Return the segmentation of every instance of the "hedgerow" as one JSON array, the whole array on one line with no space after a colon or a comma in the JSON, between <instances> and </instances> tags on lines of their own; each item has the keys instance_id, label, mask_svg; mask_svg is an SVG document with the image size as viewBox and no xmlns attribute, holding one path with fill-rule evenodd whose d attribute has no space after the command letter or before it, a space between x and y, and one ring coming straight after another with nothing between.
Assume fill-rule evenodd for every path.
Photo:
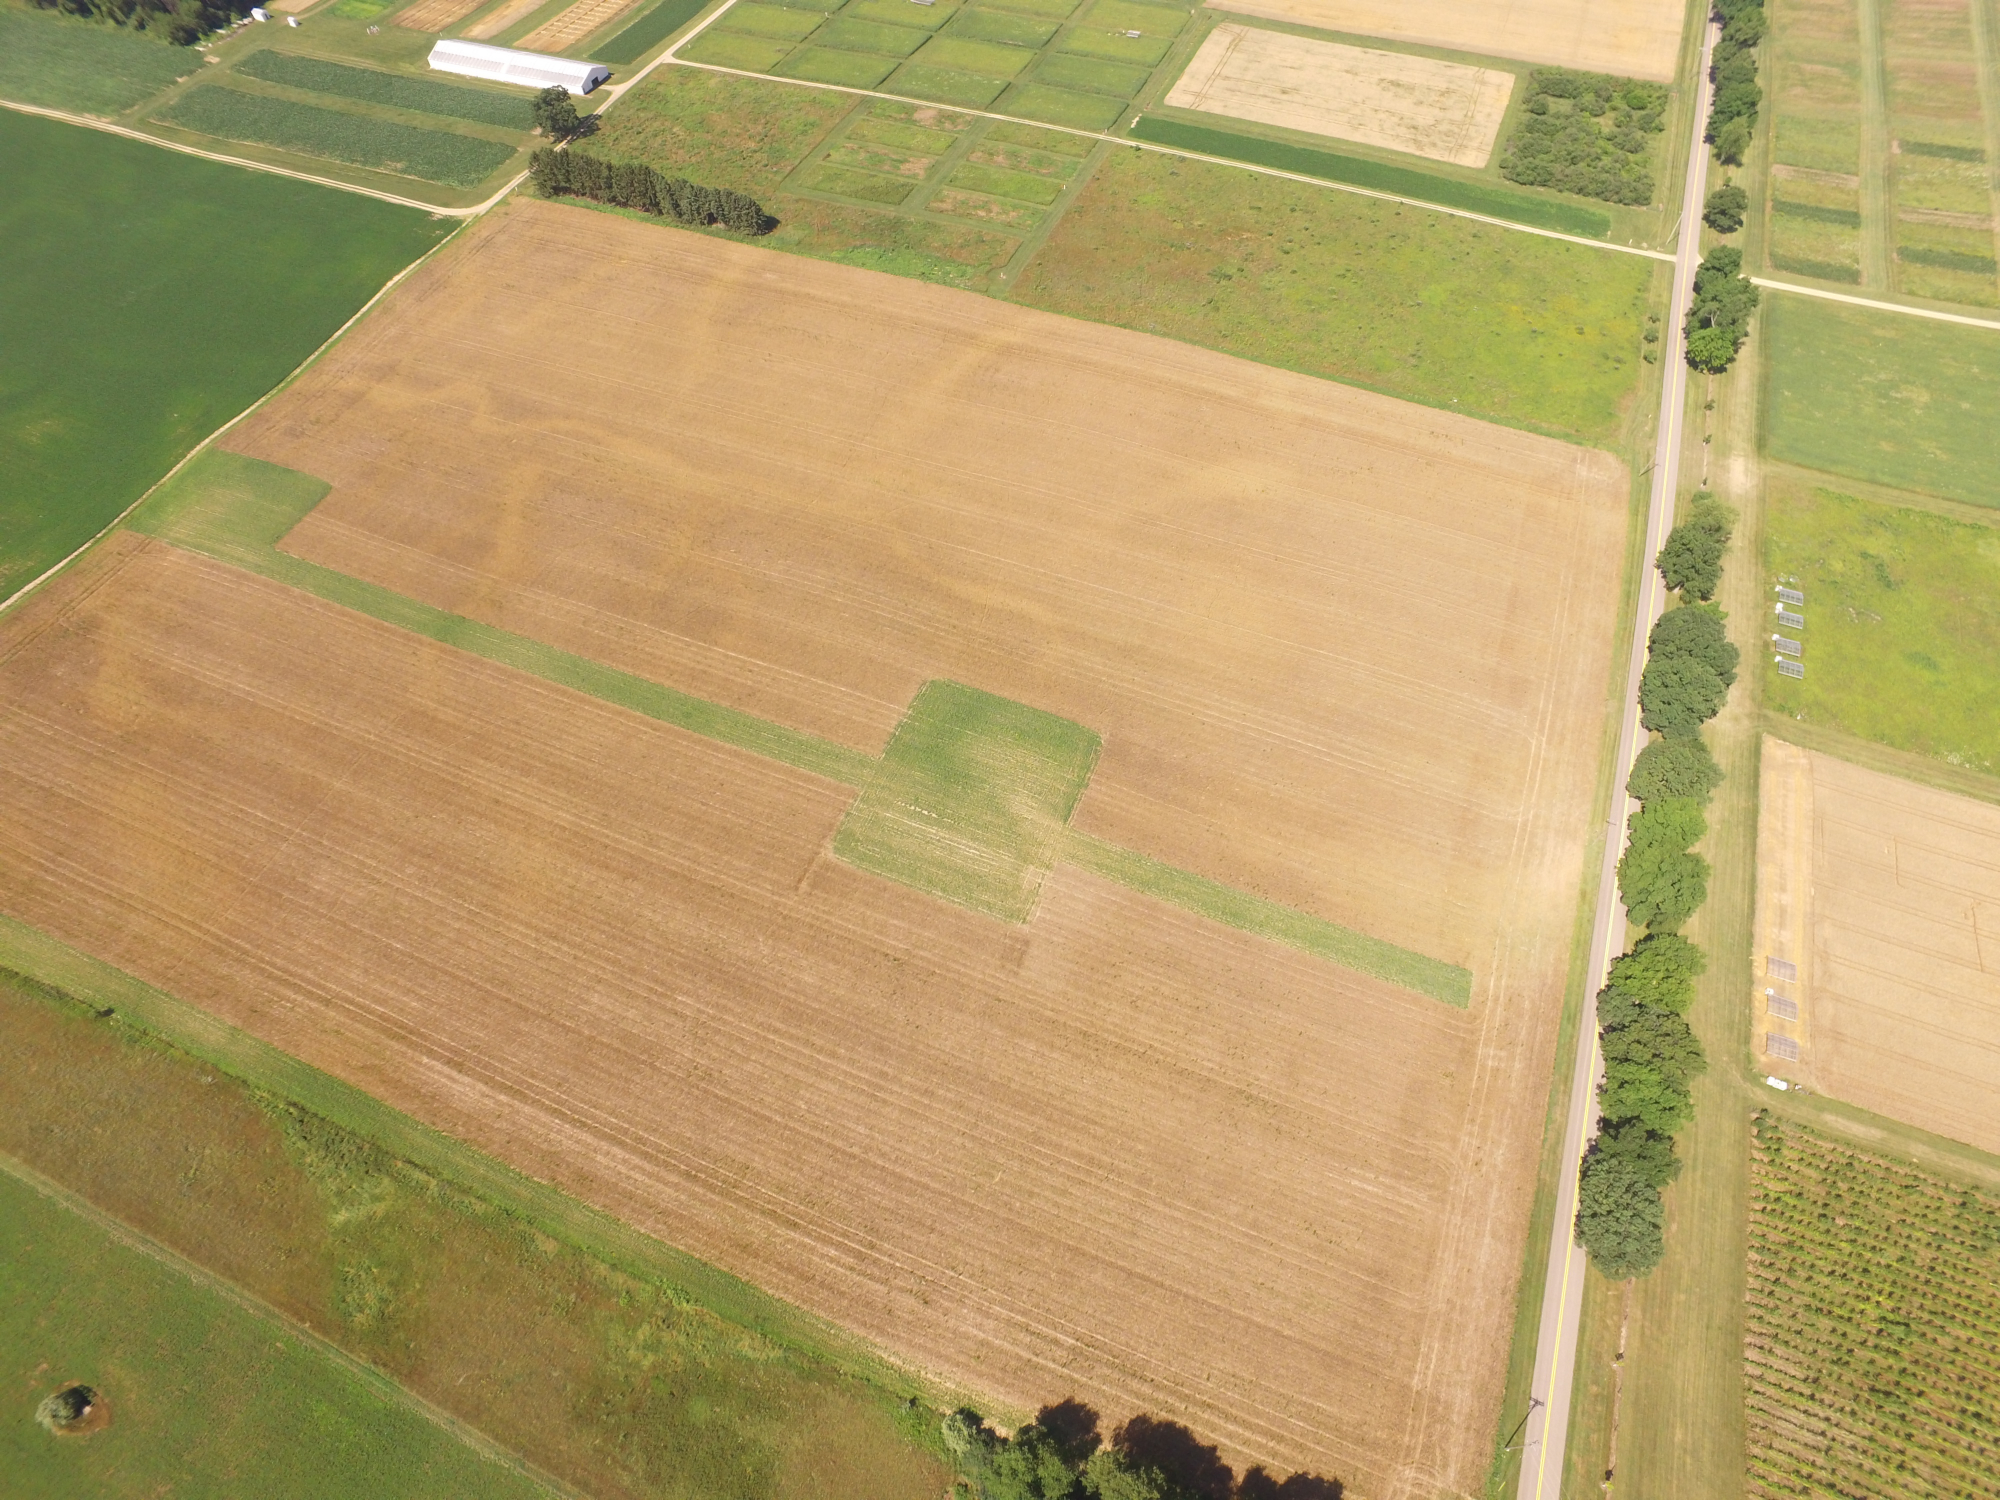
<instances>
[{"instance_id":1,"label":"hedgerow","mask_svg":"<svg viewBox=\"0 0 2000 1500\"><path fill-rule=\"evenodd\" d=\"M1533 69L1524 112L1503 153L1500 170L1509 180L1528 185L1547 187L1620 204L1650 204L1654 186L1651 160L1669 92L1661 85L1561 68Z\"/></svg>"},{"instance_id":2,"label":"hedgerow","mask_svg":"<svg viewBox=\"0 0 2000 1500\"><path fill-rule=\"evenodd\" d=\"M1739 165L1750 143L1754 121L1761 102L1755 50L1765 33L1766 21L1761 0L1716 0L1713 13L1724 25L1711 57L1710 75L1714 89L1705 137L1712 145L1718 161Z\"/></svg>"},{"instance_id":3,"label":"hedgerow","mask_svg":"<svg viewBox=\"0 0 2000 1500\"><path fill-rule=\"evenodd\" d=\"M736 232L753 235L766 233L777 224L752 197L730 190L710 187L666 176L644 163L612 163L575 150L542 148L531 157L531 173L538 188L547 196L570 195L639 210L690 225L719 224Z\"/></svg>"}]
</instances>

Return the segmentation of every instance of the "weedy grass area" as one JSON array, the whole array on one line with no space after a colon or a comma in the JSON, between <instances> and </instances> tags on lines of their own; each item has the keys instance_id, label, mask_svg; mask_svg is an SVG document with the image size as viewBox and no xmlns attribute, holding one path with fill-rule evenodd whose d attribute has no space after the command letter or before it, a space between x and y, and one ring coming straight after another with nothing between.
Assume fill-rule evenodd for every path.
<instances>
[{"instance_id":1,"label":"weedy grass area","mask_svg":"<svg viewBox=\"0 0 2000 1500\"><path fill-rule=\"evenodd\" d=\"M26 583L97 532L207 434L279 381L400 269L435 245L453 226L414 210L169 152L92 130L0 110L0 153L9 162L8 191L0 196L0 269L10 292L0 310L0 598Z\"/></svg>"},{"instance_id":2,"label":"weedy grass area","mask_svg":"<svg viewBox=\"0 0 2000 1500\"><path fill-rule=\"evenodd\" d=\"M0 97L23 103L109 117L136 105L200 68L203 55L191 49L171 46L162 39L93 22L18 7L0 3Z\"/></svg>"},{"instance_id":3,"label":"weedy grass area","mask_svg":"<svg viewBox=\"0 0 2000 1500\"><path fill-rule=\"evenodd\" d=\"M1803 680L1779 676L1772 651L1764 650L1764 696L1771 711L1976 770L2000 770L2000 530L1917 509L1893 506L1782 477L1771 483L1765 521L1765 568L1770 578L1795 577L1806 598L1803 639L1807 670ZM1769 618L1753 624L1752 651L1777 627Z\"/></svg>"},{"instance_id":4,"label":"weedy grass area","mask_svg":"<svg viewBox=\"0 0 2000 1500\"><path fill-rule=\"evenodd\" d=\"M2000 392L2000 331L1944 323L1780 293L1767 294L1761 316L1766 349L1766 442L1768 456L1803 467L1985 506L2000 506Z\"/></svg>"}]
</instances>

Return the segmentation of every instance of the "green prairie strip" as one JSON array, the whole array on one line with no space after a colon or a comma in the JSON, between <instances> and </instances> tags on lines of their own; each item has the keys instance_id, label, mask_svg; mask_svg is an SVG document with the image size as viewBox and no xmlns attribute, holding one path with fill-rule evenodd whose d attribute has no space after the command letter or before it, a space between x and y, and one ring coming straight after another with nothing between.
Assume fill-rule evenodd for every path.
<instances>
[{"instance_id":1,"label":"green prairie strip","mask_svg":"<svg viewBox=\"0 0 2000 1500\"><path fill-rule=\"evenodd\" d=\"M0 1364L18 1409L0 1446L10 1493L44 1496L148 1497L169 1493L256 1494L331 1500L363 1495L412 1499L476 1494L496 1500L528 1500L551 1493L514 1467L475 1448L415 1407L389 1380L345 1359L163 1252L79 1208L55 1185L0 1158ZM26 1419L35 1401L68 1380L90 1385L110 1415L110 1426L91 1435L57 1438Z\"/></svg>"},{"instance_id":2,"label":"green prairie strip","mask_svg":"<svg viewBox=\"0 0 2000 1500\"><path fill-rule=\"evenodd\" d=\"M1262 166L1588 238L1604 239L1610 233L1610 217L1600 212L1563 203L1541 200L1358 157L1352 157L1148 115L1134 122L1129 133L1137 139L1234 161Z\"/></svg>"},{"instance_id":3,"label":"green prairie strip","mask_svg":"<svg viewBox=\"0 0 2000 1500\"><path fill-rule=\"evenodd\" d=\"M619 32L592 53L596 60L613 65L631 64L693 20L706 8L709 0L666 0Z\"/></svg>"},{"instance_id":4,"label":"green prairie strip","mask_svg":"<svg viewBox=\"0 0 2000 1500\"><path fill-rule=\"evenodd\" d=\"M535 126L529 98L327 61L323 59L267 49L254 52L236 65L235 71L264 81L298 89L444 117L455 118L526 132Z\"/></svg>"},{"instance_id":5,"label":"green prairie strip","mask_svg":"<svg viewBox=\"0 0 2000 1500\"><path fill-rule=\"evenodd\" d=\"M1238 929L1265 937L1341 966L1404 987L1459 1008L1469 1007L1472 977L1469 971L1187 872L1071 829L1063 847L1063 858L1098 875Z\"/></svg>"},{"instance_id":6,"label":"green prairie strip","mask_svg":"<svg viewBox=\"0 0 2000 1500\"><path fill-rule=\"evenodd\" d=\"M45 107L104 116L115 115L155 95L201 66L203 57L192 49L169 46L164 40L95 22L8 6L0 9L0 97Z\"/></svg>"},{"instance_id":7,"label":"green prairie strip","mask_svg":"<svg viewBox=\"0 0 2000 1500\"><path fill-rule=\"evenodd\" d=\"M473 620L444 611L275 550L280 539L329 492L324 481L255 459L210 449L165 485L130 519L132 528L407 630L624 707L661 721L847 785L860 786L876 762L865 754L692 696Z\"/></svg>"},{"instance_id":8,"label":"green prairie strip","mask_svg":"<svg viewBox=\"0 0 2000 1500\"><path fill-rule=\"evenodd\" d=\"M158 121L224 139L262 145L450 186L471 187L485 180L516 154L516 146L476 137L426 129L209 84L180 96L154 117Z\"/></svg>"}]
</instances>

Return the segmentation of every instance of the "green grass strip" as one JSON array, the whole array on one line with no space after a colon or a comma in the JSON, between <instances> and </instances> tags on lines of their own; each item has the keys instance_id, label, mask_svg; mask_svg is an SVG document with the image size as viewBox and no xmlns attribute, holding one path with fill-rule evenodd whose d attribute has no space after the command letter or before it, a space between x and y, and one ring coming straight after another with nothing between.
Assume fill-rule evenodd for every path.
<instances>
[{"instance_id":1,"label":"green grass strip","mask_svg":"<svg viewBox=\"0 0 2000 1500\"><path fill-rule=\"evenodd\" d=\"M629 64L685 26L706 8L708 0L665 0L657 6L620 31L592 54L594 60L615 65Z\"/></svg>"},{"instance_id":2,"label":"green grass strip","mask_svg":"<svg viewBox=\"0 0 2000 1500\"><path fill-rule=\"evenodd\" d=\"M530 98L333 62L265 48L238 62L236 71L261 80L307 91L434 115L482 123L526 132L534 127Z\"/></svg>"},{"instance_id":3,"label":"green grass strip","mask_svg":"<svg viewBox=\"0 0 2000 1500\"><path fill-rule=\"evenodd\" d=\"M629 1274L674 1286L722 1318L882 1384L908 1383L854 1337L722 1271L410 1117L382 1101L192 1005L9 916L0 913L0 966L110 1019L116 1017L256 1088L301 1107Z\"/></svg>"},{"instance_id":4,"label":"green grass strip","mask_svg":"<svg viewBox=\"0 0 2000 1500\"><path fill-rule=\"evenodd\" d=\"M1531 198L1397 166L1146 115L1130 126L1130 135L1149 142L1358 187L1588 238L1608 238L1612 222L1607 214L1573 205Z\"/></svg>"},{"instance_id":5,"label":"green grass strip","mask_svg":"<svg viewBox=\"0 0 2000 1500\"><path fill-rule=\"evenodd\" d=\"M1276 941L1330 962L1412 990L1458 1008L1469 1007L1472 977L1468 969L1448 964L1120 848L1073 829L1068 833L1062 857L1093 873L1236 928Z\"/></svg>"},{"instance_id":6,"label":"green grass strip","mask_svg":"<svg viewBox=\"0 0 2000 1500\"><path fill-rule=\"evenodd\" d=\"M329 492L327 483L275 464L211 449L163 486L129 521L132 528L406 630L579 691L689 731L850 786L861 786L876 762L862 752L805 734L432 606L275 550L280 539Z\"/></svg>"}]
</instances>

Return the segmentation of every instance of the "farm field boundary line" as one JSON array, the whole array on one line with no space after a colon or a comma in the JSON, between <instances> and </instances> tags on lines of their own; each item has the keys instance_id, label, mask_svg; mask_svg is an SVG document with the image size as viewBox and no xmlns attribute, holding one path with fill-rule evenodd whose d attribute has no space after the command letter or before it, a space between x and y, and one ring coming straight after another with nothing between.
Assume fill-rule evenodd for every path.
<instances>
[{"instance_id":1,"label":"farm field boundary line","mask_svg":"<svg viewBox=\"0 0 2000 1500\"><path fill-rule=\"evenodd\" d=\"M485 201L469 207L446 207L352 183L220 152L210 151L97 118L0 98L0 107L124 137L180 153L363 196L441 216L469 220L487 212L507 196L528 175L524 172L510 179Z\"/></svg>"},{"instance_id":2,"label":"farm field boundary line","mask_svg":"<svg viewBox=\"0 0 2000 1500\"><path fill-rule=\"evenodd\" d=\"M199 473L185 462L176 472L180 483L155 487L152 505L130 516L135 531L299 590L336 605L657 720L849 787L864 788L882 765L881 758L708 700L427 604L280 551L277 544L331 489L324 481L255 459L208 448L201 451ZM1470 971L1069 830L1060 845L1062 859L1157 899L1460 1009L1470 1005L1472 978ZM912 881L932 895L955 901L945 890Z\"/></svg>"},{"instance_id":3,"label":"farm field boundary line","mask_svg":"<svg viewBox=\"0 0 2000 1500\"><path fill-rule=\"evenodd\" d=\"M490 1460L511 1469L551 1494L569 1500L583 1500L582 1496L449 1413L439 1409L365 1361L359 1360L254 1294L218 1276L120 1220L9 1155L0 1152L0 1172L97 1229L122 1246L160 1264L173 1273L258 1319L274 1324L292 1340L353 1375L378 1396L416 1414Z\"/></svg>"},{"instance_id":4,"label":"farm field boundary line","mask_svg":"<svg viewBox=\"0 0 2000 1500\"><path fill-rule=\"evenodd\" d=\"M713 64L689 61L667 53L660 60L677 66L761 81L948 110L954 113L1060 133L1122 147L1203 162L1334 191L1439 213L1517 232L1669 263L1675 259L1672 253L1569 234L1428 201L1350 185L1315 176L1291 172L1103 132L1097 132L979 109L957 106L936 106L934 102L881 91L764 74ZM679 45L685 45L700 34L697 30Z\"/></svg>"},{"instance_id":5,"label":"farm field boundary line","mask_svg":"<svg viewBox=\"0 0 2000 1500\"><path fill-rule=\"evenodd\" d=\"M454 234L447 234L438 244L393 276L282 380L195 445L170 470L88 540L0 602L0 614L4 614L124 523L149 499L229 431L296 379L387 295L453 240ZM69 118L50 111L35 109L25 111L61 119ZM133 132L116 130L156 144L167 144ZM0 106L25 109L0 99ZM233 158L210 157L227 163ZM301 174L282 172L277 174L297 177ZM210 156L202 152L189 152L198 156ZM78 119L77 123L100 124Z\"/></svg>"},{"instance_id":6,"label":"farm field boundary line","mask_svg":"<svg viewBox=\"0 0 2000 1500\"><path fill-rule=\"evenodd\" d=\"M199 1008L0 912L0 965L107 1018L158 1039L261 1091L289 1101L490 1203L538 1229L635 1276L672 1284L722 1316L783 1344L871 1378L912 1375L858 1338L700 1260L424 1124L369 1094Z\"/></svg>"},{"instance_id":7,"label":"farm field boundary line","mask_svg":"<svg viewBox=\"0 0 2000 1500\"><path fill-rule=\"evenodd\" d=\"M1915 317L2000 331L2000 321L1874 299L1762 277L1748 278L1758 287Z\"/></svg>"}]
</instances>

